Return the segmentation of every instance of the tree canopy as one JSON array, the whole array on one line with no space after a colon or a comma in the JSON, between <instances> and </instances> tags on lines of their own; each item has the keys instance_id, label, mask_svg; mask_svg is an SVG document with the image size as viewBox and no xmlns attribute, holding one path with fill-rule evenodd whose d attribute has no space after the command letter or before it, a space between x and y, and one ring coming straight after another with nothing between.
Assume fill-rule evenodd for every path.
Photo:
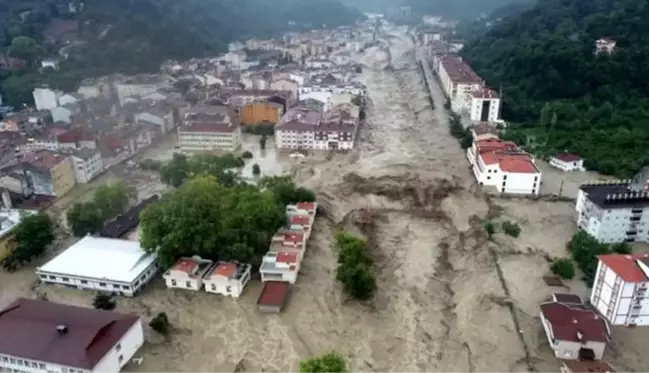
<instances>
[{"instance_id":1,"label":"tree canopy","mask_svg":"<svg viewBox=\"0 0 649 373\"><path fill-rule=\"evenodd\" d=\"M55 239L54 230L54 224L48 215L44 213L33 214L35 215L24 216L19 224L13 229L15 248L12 254L6 260L4 267L12 270L24 264L29 262L36 257L40 256Z\"/></svg>"},{"instance_id":2,"label":"tree canopy","mask_svg":"<svg viewBox=\"0 0 649 373\"><path fill-rule=\"evenodd\" d=\"M456 0L452 1L444 0L405 0L404 4L412 7L412 13L417 15L426 14L441 16L447 19L459 20L470 19L486 15L502 7L514 2L521 3L531 3L534 1L528 0L485 0L481 1L469 0Z\"/></svg>"},{"instance_id":3,"label":"tree canopy","mask_svg":"<svg viewBox=\"0 0 649 373\"><path fill-rule=\"evenodd\" d=\"M135 199L137 190L123 182L118 182L113 184L101 185L95 191L91 200L86 202L79 202L74 204L67 213L67 222L74 235L80 237L94 233L100 230L104 223L116 217L120 214L126 211L131 201Z\"/></svg>"},{"instance_id":4,"label":"tree canopy","mask_svg":"<svg viewBox=\"0 0 649 373\"><path fill-rule=\"evenodd\" d=\"M529 10L505 19L465 45L461 54L490 86L503 88L503 118L516 124L508 128L505 136L524 145L530 150L542 156L564 151L574 152L583 157L587 168L627 179L649 161L649 132L645 130L649 123L649 85L645 84L643 76L649 61L649 28L643 26L649 16L649 8L644 0L542 0ZM613 53L595 53L595 41L601 38L614 39L617 44Z\"/></svg>"},{"instance_id":5,"label":"tree canopy","mask_svg":"<svg viewBox=\"0 0 649 373\"><path fill-rule=\"evenodd\" d=\"M627 254L631 253L631 248L628 244L620 243L611 245L598 242L595 238L583 231L576 232L566 246L574 261L583 274L582 278L587 285L591 287L595 278L598 262L597 256L614 253L619 254Z\"/></svg>"},{"instance_id":6,"label":"tree canopy","mask_svg":"<svg viewBox=\"0 0 649 373\"><path fill-rule=\"evenodd\" d=\"M369 252L367 241L359 237L343 232L338 232L335 237L336 243L338 250L338 266L336 272L336 279L342 283L346 292L354 298L362 300L371 298L376 287L376 280L372 268L373 261Z\"/></svg>"},{"instance_id":7,"label":"tree canopy","mask_svg":"<svg viewBox=\"0 0 649 373\"><path fill-rule=\"evenodd\" d=\"M167 163L160 167L160 174L163 182L174 187L178 187L187 180L194 176L204 174L215 176L224 186L232 186L238 182L238 175L235 169L244 166L244 161L231 154L220 156L209 154L197 154L189 157L180 153L174 153L172 159Z\"/></svg>"}]
</instances>

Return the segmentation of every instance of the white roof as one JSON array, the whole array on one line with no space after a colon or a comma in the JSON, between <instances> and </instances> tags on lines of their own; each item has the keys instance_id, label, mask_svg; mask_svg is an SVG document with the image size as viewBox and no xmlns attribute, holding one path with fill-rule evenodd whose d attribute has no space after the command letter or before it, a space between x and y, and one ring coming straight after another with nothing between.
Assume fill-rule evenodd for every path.
<instances>
[{"instance_id":1,"label":"white roof","mask_svg":"<svg viewBox=\"0 0 649 373\"><path fill-rule=\"evenodd\" d=\"M116 282L131 283L137 279L158 257L154 254L148 254L143 251L140 244L136 241L86 236L37 270L37 274L44 273L53 273L64 275L93 278Z\"/></svg>"}]
</instances>

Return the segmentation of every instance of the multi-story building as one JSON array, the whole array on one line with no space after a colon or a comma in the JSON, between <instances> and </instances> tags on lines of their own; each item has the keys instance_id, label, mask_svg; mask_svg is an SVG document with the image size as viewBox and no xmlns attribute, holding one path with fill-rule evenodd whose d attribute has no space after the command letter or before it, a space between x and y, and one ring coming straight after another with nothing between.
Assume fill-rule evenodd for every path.
<instances>
[{"instance_id":1,"label":"multi-story building","mask_svg":"<svg viewBox=\"0 0 649 373\"><path fill-rule=\"evenodd\" d=\"M186 114L184 122L182 126L178 128L179 145L181 150L187 152L205 152L217 150L224 150L231 151L237 149L241 143L241 128L237 125L232 123L225 107L217 106L207 107L196 108Z\"/></svg>"},{"instance_id":2,"label":"multi-story building","mask_svg":"<svg viewBox=\"0 0 649 373\"><path fill-rule=\"evenodd\" d=\"M334 107L325 114L304 108L297 108L288 112L282 119L276 129L276 146L281 149L302 149L325 150L347 150L353 148L358 127L359 119L359 110L357 106L350 104L346 105L342 104Z\"/></svg>"},{"instance_id":3,"label":"multi-story building","mask_svg":"<svg viewBox=\"0 0 649 373\"><path fill-rule=\"evenodd\" d=\"M194 257L184 257L179 259L177 262L162 275L168 288L178 288L198 291L203 288L203 278L208 272L213 263L211 260L205 259L196 256Z\"/></svg>"},{"instance_id":4,"label":"multi-story building","mask_svg":"<svg viewBox=\"0 0 649 373\"><path fill-rule=\"evenodd\" d=\"M103 169L103 161L99 149L83 148L82 149L75 151L71 154L74 165L75 177L77 183L87 183L94 179Z\"/></svg>"},{"instance_id":5,"label":"multi-story building","mask_svg":"<svg viewBox=\"0 0 649 373\"><path fill-rule=\"evenodd\" d=\"M473 173L480 185L491 186L495 187L499 192L509 194L524 194L539 195L541 179L541 172L535 164L534 159L530 154L521 152L514 143L505 141L498 138L483 139L473 143L472 147L467 150L467 156L472 166Z\"/></svg>"},{"instance_id":6,"label":"multi-story building","mask_svg":"<svg viewBox=\"0 0 649 373\"><path fill-rule=\"evenodd\" d=\"M241 124L246 125L272 124L273 125L278 124L283 113L283 106L275 102L261 101L245 104L239 110L239 119Z\"/></svg>"},{"instance_id":7,"label":"multi-story building","mask_svg":"<svg viewBox=\"0 0 649 373\"><path fill-rule=\"evenodd\" d=\"M454 111L458 111L467 108L467 104L470 104L470 96L472 92L481 90L484 86L484 82L470 66L459 57L455 55L446 55L441 58L440 62L437 66L438 68L437 73L444 91L451 102L452 107Z\"/></svg>"},{"instance_id":8,"label":"multi-story building","mask_svg":"<svg viewBox=\"0 0 649 373\"><path fill-rule=\"evenodd\" d=\"M38 194L60 197L64 195L74 187L76 183L76 176L73 162L71 157L65 154L55 153L48 150L39 150L34 152L25 154L23 157L22 167L27 189L33 191L33 193Z\"/></svg>"},{"instance_id":9,"label":"multi-story building","mask_svg":"<svg viewBox=\"0 0 649 373\"><path fill-rule=\"evenodd\" d=\"M298 107L288 111L281 119L275 129L275 142L278 149L314 149L314 140L315 134L314 129L321 119L322 113L302 107Z\"/></svg>"},{"instance_id":10,"label":"multi-story building","mask_svg":"<svg viewBox=\"0 0 649 373\"><path fill-rule=\"evenodd\" d=\"M635 242L649 242L649 194L646 189L646 181L616 180L618 181L606 181L587 183L580 187L576 201L577 223L578 227L588 233L602 243Z\"/></svg>"},{"instance_id":11,"label":"multi-story building","mask_svg":"<svg viewBox=\"0 0 649 373\"><path fill-rule=\"evenodd\" d=\"M495 122L499 119L500 107L500 99L496 92L488 88L484 87L470 93L470 119L475 122Z\"/></svg>"},{"instance_id":12,"label":"multi-story building","mask_svg":"<svg viewBox=\"0 0 649 373\"><path fill-rule=\"evenodd\" d=\"M33 91L33 96L35 104L37 110L50 110L55 108L59 105L58 98L64 93L47 88L35 88Z\"/></svg>"},{"instance_id":13,"label":"multi-story building","mask_svg":"<svg viewBox=\"0 0 649 373\"><path fill-rule=\"evenodd\" d=\"M117 373L131 360L144 342L144 337L141 319L137 316L62 304L48 301L20 298L13 302L0 312L0 371L18 373L62 372L73 373Z\"/></svg>"},{"instance_id":14,"label":"multi-story building","mask_svg":"<svg viewBox=\"0 0 649 373\"><path fill-rule=\"evenodd\" d=\"M220 294L237 298L241 295L244 289L251 277L251 270L252 266L250 264L235 262L225 262L221 261L216 263L208 272L203 281L205 287L205 291L212 293Z\"/></svg>"},{"instance_id":15,"label":"multi-story building","mask_svg":"<svg viewBox=\"0 0 649 373\"><path fill-rule=\"evenodd\" d=\"M590 302L611 325L639 326L649 325L649 274L649 254L644 253L630 255L618 254L602 255L598 256L599 261L593 287L591 293Z\"/></svg>"},{"instance_id":16,"label":"multi-story building","mask_svg":"<svg viewBox=\"0 0 649 373\"><path fill-rule=\"evenodd\" d=\"M262 282L273 281L281 281L293 284L296 282L300 266L300 258L297 253L283 252L269 252L264 256L259 270L261 275Z\"/></svg>"}]
</instances>

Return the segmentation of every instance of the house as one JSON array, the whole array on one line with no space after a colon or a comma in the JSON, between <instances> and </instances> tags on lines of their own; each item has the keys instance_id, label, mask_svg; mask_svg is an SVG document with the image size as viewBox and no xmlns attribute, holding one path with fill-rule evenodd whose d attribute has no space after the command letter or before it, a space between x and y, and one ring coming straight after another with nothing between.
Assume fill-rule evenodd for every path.
<instances>
[{"instance_id":1,"label":"house","mask_svg":"<svg viewBox=\"0 0 649 373\"><path fill-rule=\"evenodd\" d=\"M471 129L472 138L474 142L490 139L499 139L499 132L497 127L487 122L477 122Z\"/></svg>"},{"instance_id":2,"label":"house","mask_svg":"<svg viewBox=\"0 0 649 373\"><path fill-rule=\"evenodd\" d=\"M576 204L577 220L578 227L588 233L602 243L635 242L649 242L649 230L643 229L649 221L649 196L646 179L635 182L631 180L611 180L590 182L581 185L578 192Z\"/></svg>"},{"instance_id":3,"label":"house","mask_svg":"<svg viewBox=\"0 0 649 373\"><path fill-rule=\"evenodd\" d=\"M155 253L146 253L136 241L86 236L71 246L41 267L36 268L36 273L41 281L46 284L55 284L80 289L106 292L129 296L133 296L143 288L155 275L158 269Z\"/></svg>"},{"instance_id":4,"label":"house","mask_svg":"<svg viewBox=\"0 0 649 373\"><path fill-rule=\"evenodd\" d=\"M76 175L74 169L74 165L71 157L63 154L57 153L47 150L39 150L34 152L25 154L23 158L22 166L27 188L37 194L61 197L71 190L76 185Z\"/></svg>"},{"instance_id":5,"label":"house","mask_svg":"<svg viewBox=\"0 0 649 373\"><path fill-rule=\"evenodd\" d=\"M81 103L84 99L84 98L81 94L77 93L67 93L60 96L58 101L60 106L63 106L68 104L72 104Z\"/></svg>"},{"instance_id":6,"label":"house","mask_svg":"<svg viewBox=\"0 0 649 373\"><path fill-rule=\"evenodd\" d=\"M605 53L610 54L613 52L616 46L616 41L612 39L608 38L601 38L595 41L595 54Z\"/></svg>"},{"instance_id":7,"label":"house","mask_svg":"<svg viewBox=\"0 0 649 373\"><path fill-rule=\"evenodd\" d=\"M220 294L237 298L241 295L244 289L251 277L251 270L252 266L250 264L235 262L229 262L219 261L209 270L207 275L203 278L203 283L205 287L205 291L212 293Z\"/></svg>"},{"instance_id":8,"label":"house","mask_svg":"<svg viewBox=\"0 0 649 373\"><path fill-rule=\"evenodd\" d=\"M285 253L296 254L298 262L301 262L304 256L306 247L306 237L305 232L295 231L288 229L281 229L271 238L271 242L268 253Z\"/></svg>"},{"instance_id":9,"label":"house","mask_svg":"<svg viewBox=\"0 0 649 373\"><path fill-rule=\"evenodd\" d=\"M560 153L550 158L549 164L555 167L564 171L584 171L585 169L583 166L583 159L576 155L569 153Z\"/></svg>"},{"instance_id":10,"label":"house","mask_svg":"<svg viewBox=\"0 0 649 373\"><path fill-rule=\"evenodd\" d=\"M103 169L103 160L98 149L83 148L73 152L71 155L74 165L74 167L76 182L84 184L89 182L95 178Z\"/></svg>"},{"instance_id":11,"label":"house","mask_svg":"<svg viewBox=\"0 0 649 373\"><path fill-rule=\"evenodd\" d=\"M486 87L480 87L482 88L470 92L470 117L471 121L490 122L495 122L499 119L500 111L500 98L496 92Z\"/></svg>"},{"instance_id":12,"label":"house","mask_svg":"<svg viewBox=\"0 0 649 373\"><path fill-rule=\"evenodd\" d=\"M157 202L159 199L159 195L154 195L146 199L130 209L104 225L99 233L100 237L111 238L120 238L130 231L134 229L138 226L140 213L150 204Z\"/></svg>"},{"instance_id":13,"label":"house","mask_svg":"<svg viewBox=\"0 0 649 373\"><path fill-rule=\"evenodd\" d=\"M191 257L184 257L175 262L163 275L167 288L180 288L198 291L202 289L203 285L203 278L208 272L213 263L211 260L203 259L198 256Z\"/></svg>"},{"instance_id":14,"label":"house","mask_svg":"<svg viewBox=\"0 0 649 373\"><path fill-rule=\"evenodd\" d=\"M583 359L581 360L562 360L562 365L560 369L560 373L615 373L618 371L608 363L604 361L600 360L593 360Z\"/></svg>"},{"instance_id":15,"label":"house","mask_svg":"<svg viewBox=\"0 0 649 373\"><path fill-rule=\"evenodd\" d=\"M299 202L294 205L286 205L286 214L290 216L295 215L308 215L315 216L317 210L318 204L315 202Z\"/></svg>"},{"instance_id":16,"label":"house","mask_svg":"<svg viewBox=\"0 0 649 373\"><path fill-rule=\"evenodd\" d=\"M300 258L297 253L287 252L269 252L264 256L259 270L261 274L261 278L262 282L271 281L284 281L293 284L296 282L300 264Z\"/></svg>"},{"instance_id":17,"label":"house","mask_svg":"<svg viewBox=\"0 0 649 373\"><path fill-rule=\"evenodd\" d=\"M28 210L19 210L10 208L12 204L10 198L9 194L6 190L2 192L2 197L4 208L0 210L0 262L1 262L14 252L16 245L15 237L12 230L18 225L24 216L28 216L36 213L36 211Z\"/></svg>"},{"instance_id":18,"label":"house","mask_svg":"<svg viewBox=\"0 0 649 373\"><path fill-rule=\"evenodd\" d=\"M259 102L254 102L243 105L239 110L239 120L242 125L251 125L266 124L275 125L279 122L283 113L283 105L273 102L261 101Z\"/></svg>"},{"instance_id":19,"label":"house","mask_svg":"<svg viewBox=\"0 0 649 373\"><path fill-rule=\"evenodd\" d=\"M76 114L81 112L81 106L77 103L69 103L64 105L54 108L50 110L53 122L57 122L72 123L72 115Z\"/></svg>"},{"instance_id":20,"label":"house","mask_svg":"<svg viewBox=\"0 0 649 373\"><path fill-rule=\"evenodd\" d=\"M62 92L53 90L48 88L35 88L33 91L33 96L35 105L37 110L50 110L55 108L60 105L58 100L63 94Z\"/></svg>"},{"instance_id":21,"label":"house","mask_svg":"<svg viewBox=\"0 0 649 373\"><path fill-rule=\"evenodd\" d=\"M58 70L59 64L59 62L57 58L46 58L48 59L43 59L41 62L41 68L43 69L50 68L54 70Z\"/></svg>"},{"instance_id":22,"label":"house","mask_svg":"<svg viewBox=\"0 0 649 373\"><path fill-rule=\"evenodd\" d=\"M599 261L590 299L591 303L611 325L641 326L649 325L649 298L647 298L647 290L649 286L649 254L611 254L598 256Z\"/></svg>"},{"instance_id":23,"label":"house","mask_svg":"<svg viewBox=\"0 0 649 373\"><path fill-rule=\"evenodd\" d=\"M257 306L260 311L265 312L277 313L281 312L288 300L291 288L289 282L277 281L266 281L257 302Z\"/></svg>"},{"instance_id":24,"label":"house","mask_svg":"<svg viewBox=\"0 0 649 373\"><path fill-rule=\"evenodd\" d=\"M567 304L555 301L540 304L541 311L540 315L542 324L549 343L557 358L568 360L589 359L601 359L607 344L610 340L610 330L606 321L593 310L583 305Z\"/></svg>"},{"instance_id":25,"label":"house","mask_svg":"<svg viewBox=\"0 0 649 373\"><path fill-rule=\"evenodd\" d=\"M67 151L71 150L87 148L92 149L97 149L97 142L93 136L89 133L81 129L71 129L62 133L57 136L57 140L59 148L63 151Z\"/></svg>"},{"instance_id":26,"label":"house","mask_svg":"<svg viewBox=\"0 0 649 373\"><path fill-rule=\"evenodd\" d=\"M133 358L144 342L142 322L139 316L68 305L42 300L19 298L0 311L0 370L7 372L62 372L77 373L96 372L117 373Z\"/></svg>"}]
</instances>

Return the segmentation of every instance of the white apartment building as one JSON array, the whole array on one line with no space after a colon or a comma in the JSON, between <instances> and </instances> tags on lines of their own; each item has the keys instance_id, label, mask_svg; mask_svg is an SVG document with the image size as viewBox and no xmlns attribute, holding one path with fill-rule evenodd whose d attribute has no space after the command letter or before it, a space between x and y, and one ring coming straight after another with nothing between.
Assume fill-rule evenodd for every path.
<instances>
[{"instance_id":1,"label":"white apartment building","mask_svg":"<svg viewBox=\"0 0 649 373\"><path fill-rule=\"evenodd\" d=\"M158 268L155 254L144 252L137 241L86 236L74 244L41 267L36 268L36 274L43 283L61 285L78 289L100 291L129 296L133 296L147 283L154 277L157 272Z\"/></svg>"},{"instance_id":2,"label":"white apartment building","mask_svg":"<svg viewBox=\"0 0 649 373\"><path fill-rule=\"evenodd\" d=\"M461 60L461 58L455 55L447 55L442 57L437 65L437 73L443 89L446 95L451 101L451 108L457 112L470 109L472 92L482 90L484 86L484 82L467 63Z\"/></svg>"},{"instance_id":3,"label":"white apartment building","mask_svg":"<svg viewBox=\"0 0 649 373\"><path fill-rule=\"evenodd\" d=\"M647 291L649 287L649 253L628 255L618 254L602 255L598 257L599 261L590 299L591 304L613 325L638 326L644 326L649 325L649 299Z\"/></svg>"},{"instance_id":4,"label":"white apartment building","mask_svg":"<svg viewBox=\"0 0 649 373\"><path fill-rule=\"evenodd\" d=\"M583 184L579 190L576 203L577 219L577 224L579 228L585 231L602 243L635 242L649 242L649 209L645 208L649 205L649 194L646 190L646 181L635 184L629 180L618 180L614 181L602 181Z\"/></svg>"},{"instance_id":5,"label":"white apartment building","mask_svg":"<svg viewBox=\"0 0 649 373\"><path fill-rule=\"evenodd\" d=\"M59 105L58 98L64 93L47 88L35 88L33 91L33 96L35 104L37 110L50 110L55 108Z\"/></svg>"},{"instance_id":6,"label":"white apartment building","mask_svg":"<svg viewBox=\"0 0 649 373\"><path fill-rule=\"evenodd\" d=\"M74 164L75 176L78 183L87 183L94 179L103 169L103 160L100 151L97 149L84 148L72 153L72 159Z\"/></svg>"},{"instance_id":7,"label":"white apartment building","mask_svg":"<svg viewBox=\"0 0 649 373\"><path fill-rule=\"evenodd\" d=\"M287 253L296 254L299 262L303 259L306 248L306 236L305 232L298 231L294 231L287 229L280 229L271 239L271 244L268 253Z\"/></svg>"},{"instance_id":8,"label":"white apartment building","mask_svg":"<svg viewBox=\"0 0 649 373\"><path fill-rule=\"evenodd\" d=\"M471 164L474 175L480 185L491 186L495 187L499 192L509 194L539 195L542 172L535 165L533 157L529 154L519 151L516 144L492 138L475 142L471 148L467 149L467 156Z\"/></svg>"},{"instance_id":9,"label":"white apartment building","mask_svg":"<svg viewBox=\"0 0 649 373\"><path fill-rule=\"evenodd\" d=\"M208 272L203 281L206 292L220 294L237 298L241 295L244 289L251 277L251 270L252 266L249 264L234 262L225 262L221 261L216 263Z\"/></svg>"},{"instance_id":10,"label":"white apartment building","mask_svg":"<svg viewBox=\"0 0 649 373\"><path fill-rule=\"evenodd\" d=\"M304 108L298 108L288 111L282 118L279 124L275 127L276 145L278 149L346 150L353 149L359 122L359 108L351 104L336 106L324 114Z\"/></svg>"},{"instance_id":11,"label":"white apartment building","mask_svg":"<svg viewBox=\"0 0 649 373\"><path fill-rule=\"evenodd\" d=\"M205 152L217 150L223 150L232 151L237 149L241 143L241 131L240 127L231 123L225 123L209 122L207 123L195 123L179 127L178 131L179 145L181 150L185 152Z\"/></svg>"},{"instance_id":12,"label":"white apartment building","mask_svg":"<svg viewBox=\"0 0 649 373\"><path fill-rule=\"evenodd\" d=\"M296 282L300 266L299 256L297 253L283 252L269 252L264 257L260 269L261 278L262 282L275 281L287 282L293 284Z\"/></svg>"},{"instance_id":13,"label":"white apartment building","mask_svg":"<svg viewBox=\"0 0 649 373\"><path fill-rule=\"evenodd\" d=\"M170 268L166 271L163 275L167 288L176 288L187 289L197 291L201 290L203 286L203 278L208 272L213 263L211 260L203 259L197 256L192 257L185 257L181 258Z\"/></svg>"},{"instance_id":14,"label":"white apartment building","mask_svg":"<svg viewBox=\"0 0 649 373\"><path fill-rule=\"evenodd\" d=\"M98 310L87 307L80 307L39 300L20 298L0 312L0 372L23 373L117 373L133 358L144 342L142 322L138 316Z\"/></svg>"},{"instance_id":15,"label":"white apartment building","mask_svg":"<svg viewBox=\"0 0 649 373\"><path fill-rule=\"evenodd\" d=\"M468 96L470 99L470 119L475 122L495 122L499 119L500 107L500 99L496 92L488 88L483 88L474 91Z\"/></svg>"}]
</instances>

